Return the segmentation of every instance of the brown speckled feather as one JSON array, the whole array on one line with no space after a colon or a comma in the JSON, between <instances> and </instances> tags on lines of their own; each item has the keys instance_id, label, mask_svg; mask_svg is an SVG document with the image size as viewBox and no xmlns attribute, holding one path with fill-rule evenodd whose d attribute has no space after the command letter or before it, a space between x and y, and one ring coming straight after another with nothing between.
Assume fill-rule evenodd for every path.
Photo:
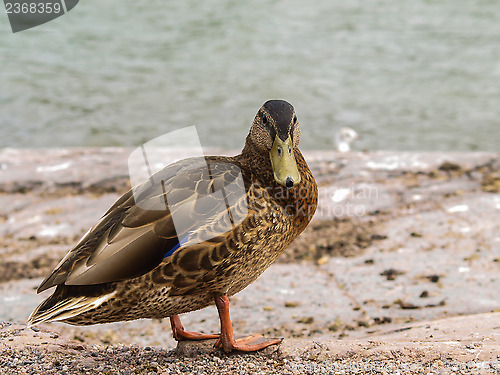
<instances>
[{"instance_id":1,"label":"brown speckled feather","mask_svg":"<svg viewBox=\"0 0 500 375\"><path fill-rule=\"evenodd\" d=\"M220 203L216 198L210 199L210 194L235 180L240 170L237 165L217 157L209 157L205 160L195 159L183 160L157 173L152 179L163 181L168 194L158 190L158 184L153 184L148 181L138 188L133 196L131 191L125 194L77 244L54 271L40 286L38 291L42 291L56 285L63 283L67 285L84 285L99 284L123 280L142 275L150 271L160 263L164 255L192 230L190 237L195 237L202 232L209 238L213 237L206 233L217 232L216 228L211 228L210 221L220 223L214 216ZM182 254L186 248L181 248L175 253L179 264L185 264L187 274L194 264L201 264L194 255L204 256L189 249L189 258ZM233 199L233 204L229 209L233 212L237 211L246 197L242 195ZM183 226L175 226L171 215L182 209ZM207 176L207 164L211 165L211 176ZM171 168L177 171L173 176L170 172ZM179 233L179 227L185 231ZM140 199L137 203L134 196ZM166 181L164 175L169 176Z\"/></svg>"}]
</instances>

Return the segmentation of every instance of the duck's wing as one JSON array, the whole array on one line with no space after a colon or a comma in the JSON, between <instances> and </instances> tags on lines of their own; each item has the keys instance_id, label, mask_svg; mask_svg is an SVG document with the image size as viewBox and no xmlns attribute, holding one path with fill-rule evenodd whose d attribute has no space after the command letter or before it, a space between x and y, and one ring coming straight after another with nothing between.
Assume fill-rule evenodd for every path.
<instances>
[{"instance_id":1,"label":"duck's wing","mask_svg":"<svg viewBox=\"0 0 500 375\"><path fill-rule=\"evenodd\" d=\"M92 285L130 279L144 274L152 270L164 260L170 259L178 249L196 249L205 241L216 242L245 219L248 214L246 193L248 186L238 165L221 158L192 158L175 163L158 172L148 181L123 195L104 215L98 223L88 231L72 250L64 257L52 273L42 282L37 291L40 292L58 284L75 285ZM175 258L184 259L185 267L189 270L190 265L200 263L200 254L196 255L189 251L191 260L187 261L185 256Z\"/></svg>"}]
</instances>

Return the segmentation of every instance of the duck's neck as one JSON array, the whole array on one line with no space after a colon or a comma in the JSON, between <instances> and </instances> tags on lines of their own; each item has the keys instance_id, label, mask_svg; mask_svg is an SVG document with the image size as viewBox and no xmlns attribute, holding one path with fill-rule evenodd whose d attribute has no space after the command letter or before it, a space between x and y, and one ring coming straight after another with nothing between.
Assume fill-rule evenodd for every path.
<instances>
[{"instance_id":1,"label":"duck's neck","mask_svg":"<svg viewBox=\"0 0 500 375\"><path fill-rule=\"evenodd\" d=\"M251 169L255 169L259 170L259 174L258 178L263 180L261 182L273 181L272 165L271 164L269 153L260 151L258 147L253 143L253 142L249 135L246 140L245 145L240 155L237 157L243 165L247 166Z\"/></svg>"}]
</instances>

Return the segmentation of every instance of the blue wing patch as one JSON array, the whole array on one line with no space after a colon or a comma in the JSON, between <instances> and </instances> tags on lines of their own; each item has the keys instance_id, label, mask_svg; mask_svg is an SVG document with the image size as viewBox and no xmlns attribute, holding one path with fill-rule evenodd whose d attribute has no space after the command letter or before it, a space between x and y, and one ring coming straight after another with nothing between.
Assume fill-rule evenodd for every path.
<instances>
[{"instance_id":1,"label":"blue wing patch","mask_svg":"<svg viewBox=\"0 0 500 375\"><path fill-rule=\"evenodd\" d=\"M184 238L180 240L178 244L177 243L174 247L164 254L163 259L164 259L169 256L170 256L185 243L187 242L189 238L189 234L184 237Z\"/></svg>"}]
</instances>

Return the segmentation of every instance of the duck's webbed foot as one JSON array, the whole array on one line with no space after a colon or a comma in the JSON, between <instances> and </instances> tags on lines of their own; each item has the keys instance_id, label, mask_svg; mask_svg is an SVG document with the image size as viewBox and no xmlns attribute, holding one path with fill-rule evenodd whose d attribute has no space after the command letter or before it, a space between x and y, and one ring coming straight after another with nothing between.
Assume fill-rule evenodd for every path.
<instances>
[{"instance_id":1,"label":"duck's webbed foot","mask_svg":"<svg viewBox=\"0 0 500 375\"><path fill-rule=\"evenodd\" d=\"M215 339L219 338L220 334L208 334L196 332L186 331L185 330L181 322L179 315L175 315L170 317L170 321L172 329L174 339L178 341L185 340L198 340Z\"/></svg>"},{"instance_id":2,"label":"duck's webbed foot","mask_svg":"<svg viewBox=\"0 0 500 375\"><path fill-rule=\"evenodd\" d=\"M260 334L256 334L237 339L234 339L234 336L232 337L221 336L215 344L214 346L222 349L227 352L234 350L242 351L247 352L251 352L260 350L272 345L280 344L283 340L280 338L275 338L267 340Z\"/></svg>"},{"instance_id":3,"label":"duck's webbed foot","mask_svg":"<svg viewBox=\"0 0 500 375\"><path fill-rule=\"evenodd\" d=\"M282 342L282 338L275 338L267 340L260 334L247 336L239 339L235 339L232 325L229 313L229 300L227 295L224 295L215 297L215 301L219 314L221 322L221 334L214 346L222 349L227 352L234 350L249 352L260 350L272 345L278 344Z\"/></svg>"}]
</instances>

